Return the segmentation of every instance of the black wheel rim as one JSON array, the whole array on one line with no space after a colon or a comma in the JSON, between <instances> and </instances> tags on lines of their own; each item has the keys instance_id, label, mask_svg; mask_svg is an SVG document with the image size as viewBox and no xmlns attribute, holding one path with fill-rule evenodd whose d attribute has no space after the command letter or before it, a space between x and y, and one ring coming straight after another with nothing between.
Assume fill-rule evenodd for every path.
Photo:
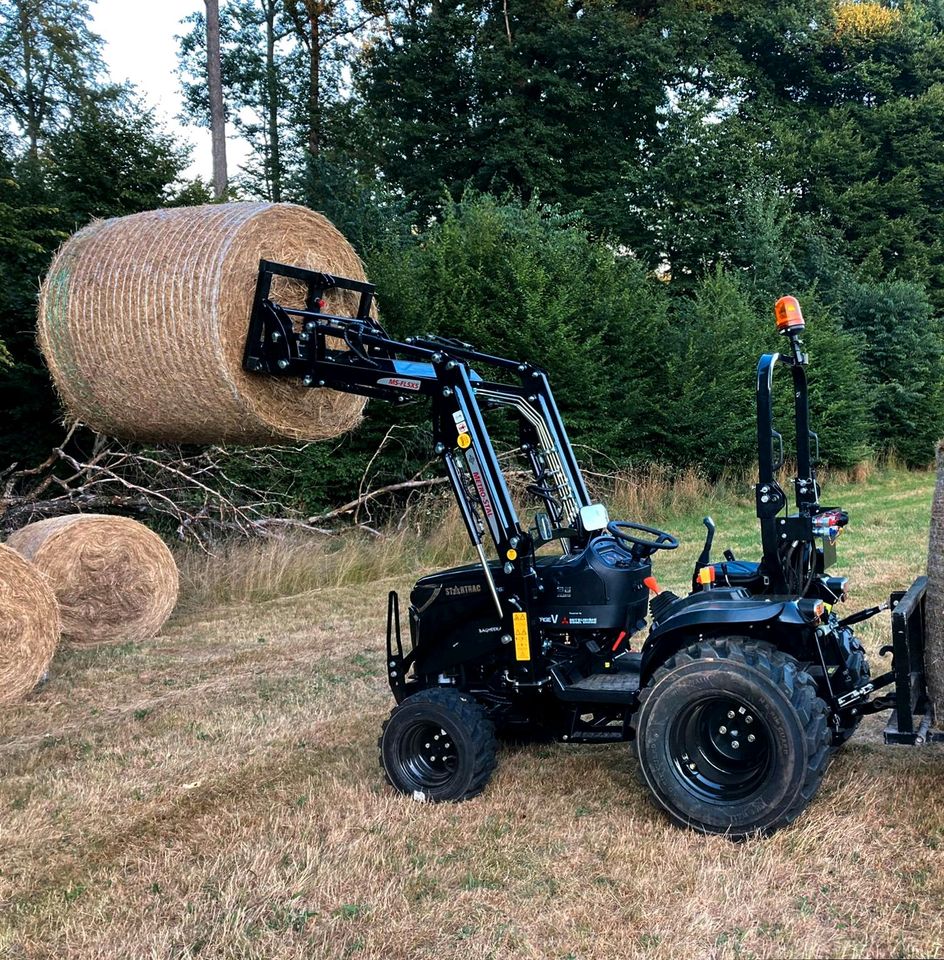
<instances>
[{"instance_id":1,"label":"black wheel rim","mask_svg":"<svg viewBox=\"0 0 944 960\"><path fill-rule=\"evenodd\" d=\"M711 696L690 704L680 712L671 725L667 741L671 761L677 777L686 790L700 799L717 803L739 803L758 791L768 779L772 765L773 743L767 723L748 702L729 696Z\"/></svg>"},{"instance_id":2,"label":"black wheel rim","mask_svg":"<svg viewBox=\"0 0 944 960\"><path fill-rule=\"evenodd\" d=\"M394 760L397 765L401 780L413 784L416 789L441 787L448 783L458 770L458 753L453 735L438 724L425 721L417 721L404 731L398 742Z\"/></svg>"}]
</instances>

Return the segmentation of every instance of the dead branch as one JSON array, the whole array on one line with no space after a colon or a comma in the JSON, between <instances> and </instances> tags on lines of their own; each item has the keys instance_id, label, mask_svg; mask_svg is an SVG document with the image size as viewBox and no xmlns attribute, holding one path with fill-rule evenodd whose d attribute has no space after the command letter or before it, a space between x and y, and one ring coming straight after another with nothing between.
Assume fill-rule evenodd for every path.
<instances>
[{"instance_id":1,"label":"dead branch","mask_svg":"<svg viewBox=\"0 0 944 960\"><path fill-rule=\"evenodd\" d=\"M449 477L436 477L419 480L415 479L408 481L392 484L372 490L337 508L309 518L309 523L318 523L337 518L357 510L369 501L385 495L411 490L424 489L449 483Z\"/></svg>"},{"instance_id":2,"label":"dead branch","mask_svg":"<svg viewBox=\"0 0 944 960\"><path fill-rule=\"evenodd\" d=\"M5 533L36 520L83 511L123 512L147 515L172 524L179 539L205 542L219 535L282 536L290 529L325 535L331 532L307 520L298 509L282 502L275 493L232 478L232 467L238 460L272 467L278 465L278 449L261 448L235 453L219 447L191 451L177 447L148 448L124 444L99 435L76 440L77 426L72 427L61 444L39 466L22 468L15 464L0 474L3 485L0 497L0 531Z\"/></svg>"}]
</instances>

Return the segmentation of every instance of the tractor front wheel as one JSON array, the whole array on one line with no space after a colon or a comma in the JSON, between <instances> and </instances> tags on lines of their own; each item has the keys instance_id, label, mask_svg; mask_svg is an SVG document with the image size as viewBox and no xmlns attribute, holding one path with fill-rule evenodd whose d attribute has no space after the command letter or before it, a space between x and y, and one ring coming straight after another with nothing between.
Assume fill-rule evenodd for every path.
<instances>
[{"instance_id":1,"label":"tractor front wheel","mask_svg":"<svg viewBox=\"0 0 944 960\"><path fill-rule=\"evenodd\" d=\"M379 743L381 765L390 784L399 791L424 801L435 802L464 800L475 796L484 789L496 765L496 741L494 727L483 707L470 696L451 688L430 688L410 696L395 707L383 727Z\"/></svg>"},{"instance_id":2,"label":"tractor front wheel","mask_svg":"<svg viewBox=\"0 0 944 960\"><path fill-rule=\"evenodd\" d=\"M634 744L642 777L658 803L675 822L706 833L720 833L736 838L769 833L792 822L816 794L831 755L826 705L817 696L814 682L793 658L766 644L743 638L703 640L677 653L658 669L640 695L640 707L635 719L636 737Z\"/></svg>"}]
</instances>

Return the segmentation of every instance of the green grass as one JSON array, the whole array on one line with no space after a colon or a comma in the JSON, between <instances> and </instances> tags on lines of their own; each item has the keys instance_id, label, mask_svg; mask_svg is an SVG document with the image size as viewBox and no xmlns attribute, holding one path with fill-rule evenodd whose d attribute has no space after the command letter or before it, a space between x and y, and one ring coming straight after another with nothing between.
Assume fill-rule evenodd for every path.
<instances>
[{"instance_id":1,"label":"green grass","mask_svg":"<svg viewBox=\"0 0 944 960\"><path fill-rule=\"evenodd\" d=\"M867 573L885 560L894 567L916 571L923 568L926 558L930 502L934 481L932 473L879 470L860 482L826 483L821 499L824 504L840 506L850 513L850 523L838 540L836 573L857 573L851 585L855 599L863 605L883 597L884 583L870 582ZM690 578L694 559L703 543L705 530L701 520L706 513L711 515L717 526L713 559L720 559L723 548L730 547L740 559L758 559L760 554L759 529L753 506L753 490L749 497L728 495L719 501L707 503L705 511L665 512L648 522L657 522L679 535L683 546L672 554L660 553L655 562L667 586L685 590Z\"/></svg>"}]
</instances>

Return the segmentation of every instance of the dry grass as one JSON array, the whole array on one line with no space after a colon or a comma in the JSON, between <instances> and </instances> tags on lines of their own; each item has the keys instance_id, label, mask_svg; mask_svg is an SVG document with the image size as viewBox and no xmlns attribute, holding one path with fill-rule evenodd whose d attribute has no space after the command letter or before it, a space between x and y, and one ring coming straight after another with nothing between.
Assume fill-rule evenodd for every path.
<instances>
[{"instance_id":1,"label":"dry grass","mask_svg":"<svg viewBox=\"0 0 944 960\"><path fill-rule=\"evenodd\" d=\"M431 570L471 562L473 558L462 522L452 496L441 492L420 498L384 527L382 538L365 531L332 538L302 534L248 543L239 539L208 552L200 547L183 548L176 553L182 582L179 610L187 611L220 604L253 603L333 588L351 587L386 578L402 578L402 570ZM614 474L588 474L592 495L608 505L612 517L635 518L672 528L700 515L708 503L712 512L743 509L753 503L754 473L734 470L713 481L696 468L677 470L656 463ZM833 471L824 482L849 486L865 482L877 472L890 476L905 475L900 467L868 461L847 472ZM756 539L754 523L740 524L744 543L750 547ZM527 521L535 509L533 498L520 515ZM518 501L523 491L512 484L512 496Z\"/></svg>"},{"instance_id":2,"label":"dry grass","mask_svg":"<svg viewBox=\"0 0 944 960\"><path fill-rule=\"evenodd\" d=\"M941 781L944 759L939 749L886 748L878 742L875 722L837 757L813 806L798 823L770 839L738 844L671 828L636 783L626 747L539 746L504 750L496 778L484 795L467 804L434 808L390 795L375 763L377 730L391 704L382 664L384 596L389 587L408 588L412 574L395 563L400 548L416 569L465 550L455 528L436 551L404 532L394 546L362 541L313 553L299 545L284 559L271 547L258 547L248 575L215 607L201 606L220 586L193 556L184 565L188 603L159 639L138 646L66 651L54 664L51 680L26 704L0 713L0 958L433 958L917 957L944 954ZM857 608L909 579L922 568L931 476L877 473L864 484L833 488L829 497L852 509L855 522L842 545ZM675 515L670 506L648 518L682 532L684 548L661 564L660 580L681 588L700 542L699 514ZM721 545L756 554L750 510L737 495L712 506ZM219 569L235 573L241 558L232 551ZM873 651L886 623L866 634ZM294 597L263 600L284 589Z\"/></svg>"},{"instance_id":3,"label":"dry grass","mask_svg":"<svg viewBox=\"0 0 944 960\"><path fill-rule=\"evenodd\" d=\"M195 545L179 550L177 556L182 585L179 610L187 611L217 604L254 603L330 589L354 588L388 578L402 579L402 571L446 567L469 562L471 548L455 504L432 498L412 507L401 526L387 528L382 537L358 530L332 538L300 533L280 539L252 541L236 540L209 551Z\"/></svg>"}]
</instances>

